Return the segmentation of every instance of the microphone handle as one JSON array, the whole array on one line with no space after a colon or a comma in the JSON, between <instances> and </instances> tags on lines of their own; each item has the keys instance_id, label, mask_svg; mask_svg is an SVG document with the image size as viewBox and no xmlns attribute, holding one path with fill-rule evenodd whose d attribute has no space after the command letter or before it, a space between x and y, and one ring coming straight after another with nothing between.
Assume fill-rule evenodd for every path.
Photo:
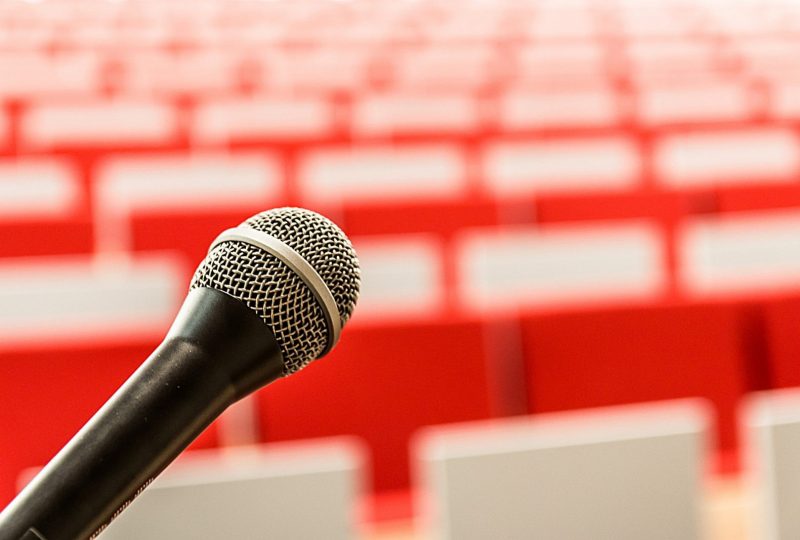
<instances>
[{"instance_id":1,"label":"microphone handle","mask_svg":"<svg viewBox=\"0 0 800 540\"><path fill-rule=\"evenodd\" d=\"M216 418L232 403L283 374L283 359L272 332L256 313L240 301L214 289L200 288L190 292L164 341L107 402L11 503L0 515L0 540L78 540L96 536L172 461Z\"/></svg>"}]
</instances>

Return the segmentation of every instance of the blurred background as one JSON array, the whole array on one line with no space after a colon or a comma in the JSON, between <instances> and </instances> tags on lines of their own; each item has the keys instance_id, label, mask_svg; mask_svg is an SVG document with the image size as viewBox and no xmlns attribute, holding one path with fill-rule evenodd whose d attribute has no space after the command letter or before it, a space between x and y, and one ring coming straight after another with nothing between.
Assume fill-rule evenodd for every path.
<instances>
[{"instance_id":1,"label":"blurred background","mask_svg":"<svg viewBox=\"0 0 800 540\"><path fill-rule=\"evenodd\" d=\"M701 501L702 523L713 523L708 538L744 538L755 490L750 488L744 398L753 391L767 401L777 389L800 385L800 56L800 4L789 0L323 1L0 1L0 508L11 500L27 468L44 465L159 343L184 297L192 273L217 233L270 206L304 206L334 219L353 240L362 264L362 297L336 351L296 376L276 383L214 424L192 447L204 454L247 444L346 436L362 457L354 515L357 533L383 538L425 538L412 524L423 512L414 441L422 428L473 420L477 430L552 413L684 398L702 398L702 449L690 504ZM780 473L800 477L800 466Z\"/></svg>"}]
</instances>

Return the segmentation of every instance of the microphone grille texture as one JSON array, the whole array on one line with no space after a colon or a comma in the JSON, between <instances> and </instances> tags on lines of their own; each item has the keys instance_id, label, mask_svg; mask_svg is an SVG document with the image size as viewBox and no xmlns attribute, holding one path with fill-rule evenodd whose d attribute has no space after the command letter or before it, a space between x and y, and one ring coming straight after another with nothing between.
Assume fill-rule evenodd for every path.
<instances>
[{"instance_id":1,"label":"microphone grille texture","mask_svg":"<svg viewBox=\"0 0 800 540\"><path fill-rule=\"evenodd\" d=\"M279 258L265 250L244 241L230 240L216 244L197 269L189 289L204 287L218 290L240 300L257 313L272 330L284 358L284 375L292 374L323 354L329 346L330 334L323 309L314 292L299 275ZM279 208L266 211L251 217L238 227L265 233L279 240L310 264L330 291L337 307L341 326L350 318L358 298L360 281L360 269L356 254L348 238L332 221L312 211L298 208Z\"/></svg>"}]
</instances>

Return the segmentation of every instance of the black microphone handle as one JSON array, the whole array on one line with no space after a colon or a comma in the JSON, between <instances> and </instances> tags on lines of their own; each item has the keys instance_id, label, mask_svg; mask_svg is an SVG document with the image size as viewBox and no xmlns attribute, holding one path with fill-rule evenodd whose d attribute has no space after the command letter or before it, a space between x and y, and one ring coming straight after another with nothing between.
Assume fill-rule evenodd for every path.
<instances>
[{"instance_id":1,"label":"black microphone handle","mask_svg":"<svg viewBox=\"0 0 800 540\"><path fill-rule=\"evenodd\" d=\"M232 403L283 374L283 359L272 333L266 324L244 303L216 290L201 288L190 292L164 341L109 400L9 505L0 515L0 540L38 539L47 540L73 540L94 537L121 511L216 418Z\"/></svg>"}]
</instances>

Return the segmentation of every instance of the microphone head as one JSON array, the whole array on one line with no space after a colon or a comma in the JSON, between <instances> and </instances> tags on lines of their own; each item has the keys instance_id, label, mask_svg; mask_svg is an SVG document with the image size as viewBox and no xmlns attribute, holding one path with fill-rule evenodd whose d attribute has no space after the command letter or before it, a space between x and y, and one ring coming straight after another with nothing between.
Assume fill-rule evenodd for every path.
<instances>
[{"instance_id":1,"label":"microphone head","mask_svg":"<svg viewBox=\"0 0 800 540\"><path fill-rule=\"evenodd\" d=\"M224 232L213 243L207 256L197 269L189 289L204 287L218 290L240 300L257 313L273 332L284 359L284 375L292 374L329 351L336 342L340 330L351 316L359 294L360 272L358 260L349 239L332 221L312 211L298 208L279 208L266 211L249 218L238 227Z\"/></svg>"}]
</instances>

